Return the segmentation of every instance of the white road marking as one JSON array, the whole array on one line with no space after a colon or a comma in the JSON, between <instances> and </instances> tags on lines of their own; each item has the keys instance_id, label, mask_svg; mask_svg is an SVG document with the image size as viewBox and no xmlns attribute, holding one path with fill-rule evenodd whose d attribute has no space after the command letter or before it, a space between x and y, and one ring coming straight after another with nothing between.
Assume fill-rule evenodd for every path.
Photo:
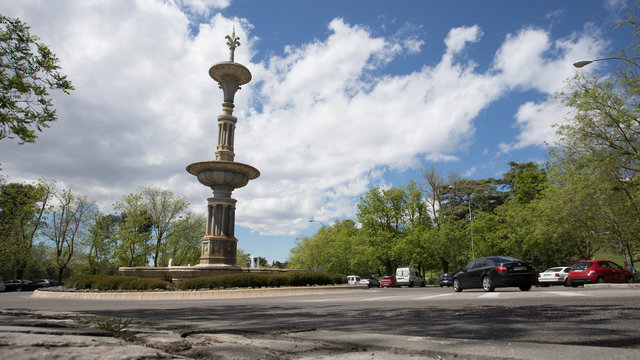
<instances>
[{"instance_id":1,"label":"white road marking","mask_svg":"<svg viewBox=\"0 0 640 360\"><path fill-rule=\"evenodd\" d=\"M566 291L558 292L554 292L548 291L550 292L544 292L548 294L553 294L555 295L568 297L573 296L593 296L593 295L581 293L581 292Z\"/></svg>"},{"instance_id":2,"label":"white road marking","mask_svg":"<svg viewBox=\"0 0 640 360\"><path fill-rule=\"evenodd\" d=\"M421 297L415 299L417 300L422 300L435 298L449 296L454 295L452 294L438 294L440 295L436 295Z\"/></svg>"},{"instance_id":3,"label":"white road marking","mask_svg":"<svg viewBox=\"0 0 640 360\"><path fill-rule=\"evenodd\" d=\"M500 295L500 293L496 292L488 292L488 293L478 296L478 298L498 298Z\"/></svg>"},{"instance_id":4,"label":"white road marking","mask_svg":"<svg viewBox=\"0 0 640 360\"><path fill-rule=\"evenodd\" d=\"M371 298L365 299L362 300L364 301L375 301L385 299L392 298L396 298L399 296L382 296L378 297Z\"/></svg>"}]
</instances>

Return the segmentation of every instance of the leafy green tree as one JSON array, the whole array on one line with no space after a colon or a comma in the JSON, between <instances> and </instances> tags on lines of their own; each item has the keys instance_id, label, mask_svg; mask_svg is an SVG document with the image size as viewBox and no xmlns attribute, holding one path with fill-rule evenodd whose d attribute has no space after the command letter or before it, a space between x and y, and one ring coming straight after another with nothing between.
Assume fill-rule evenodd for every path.
<instances>
[{"instance_id":1,"label":"leafy green tree","mask_svg":"<svg viewBox=\"0 0 640 360\"><path fill-rule=\"evenodd\" d=\"M237 247L236 252L236 265L238 265L242 267L247 268L249 267L251 262L250 258L250 254L246 253L243 249Z\"/></svg>"},{"instance_id":2,"label":"leafy green tree","mask_svg":"<svg viewBox=\"0 0 640 360\"><path fill-rule=\"evenodd\" d=\"M93 213L97 210L94 204L88 201L86 197L79 196L73 193L70 187L54 193L54 204L48 211L48 217L47 226L43 231L53 244L55 253L55 262L57 269L57 280L62 281L65 271L84 240L89 226L89 222L93 217Z\"/></svg>"},{"instance_id":3,"label":"leafy green tree","mask_svg":"<svg viewBox=\"0 0 640 360\"><path fill-rule=\"evenodd\" d=\"M74 89L67 77L61 73L58 59L46 45L40 42L37 36L30 34L28 26L20 20L7 17L0 14L0 79L0 139L17 137L23 143L33 143L37 138L36 132L48 127L50 123L56 120L56 111L49 93L50 90L59 90L67 94Z\"/></svg>"},{"instance_id":4,"label":"leafy green tree","mask_svg":"<svg viewBox=\"0 0 640 360\"><path fill-rule=\"evenodd\" d=\"M205 215L198 215L188 212L174 220L168 229L166 237L166 249L163 254L163 258L173 259L172 265L177 266L186 266L190 264L198 264L201 253L201 238L205 235L206 219Z\"/></svg>"},{"instance_id":5,"label":"leafy green tree","mask_svg":"<svg viewBox=\"0 0 640 360\"><path fill-rule=\"evenodd\" d=\"M155 245L153 245L153 266L159 266L159 262L163 266L167 265L169 259L165 256L166 248L167 235L173 231L173 228L178 221L178 217L185 212L190 203L183 197L175 195L171 190L163 190L156 187L146 187L141 190L142 197L152 224L152 235L155 240ZM184 221L181 225L185 225Z\"/></svg>"},{"instance_id":6,"label":"leafy green tree","mask_svg":"<svg viewBox=\"0 0 640 360\"><path fill-rule=\"evenodd\" d=\"M3 271L10 272L9 277L22 278L25 270L32 258L32 248L39 231L43 225L43 219L47 205L52 193L52 187L42 182L35 185L18 183L0 184L0 257L4 266Z\"/></svg>"},{"instance_id":7,"label":"leafy green tree","mask_svg":"<svg viewBox=\"0 0 640 360\"><path fill-rule=\"evenodd\" d=\"M511 161L509 164L511 168L508 172L504 174L501 183L507 186L511 199L520 204L526 204L539 197L547 186L546 175L546 170L534 162L522 163L518 163Z\"/></svg>"},{"instance_id":8,"label":"leafy green tree","mask_svg":"<svg viewBox=\"0 0 640 360\"><path fill-rule=\"evenodd\" d=\"M96 213L94 219L90 228L88 236L84 245L86 249L86 262L82 271L83 273L92 274L96 274L113 275L117 273L116 261L117 231L119 227L124 221L124 217L112 214L105 214Z\"/></svg>"},{"instance_id":9,"label":"leafy green tree","mask_svg":"<svg viewBox=\"0 0 640 360\"><path fill-rule=\"evenodd\" d=\"M631 26L634 37L633 43L616 57L609 58L611 64L619 69L613 75L602 78L598 76L579 73L567 82L565 90L556 97L572 110L572 116L558 128L559 142L552 152L554 162L560 165L566 173L576 174L587 173L597 179L597 183L584 177L582 189L594 196L598 205L594 212L599 220L590 232L594 234L606 233L609 246L615 247L620 253L626 266L630 266L638 255L634 254L639 246L637 237L627 235L634 233L640 220L640 97L640 65L637 61L640 57L640 44L637 39L640 34L640 25L637 20L640 9L640 4L636 4L625 16L625 20L619 24L619 28Z\"/></svg>"},{"instance_id":10,"label":"leafy green tree","mask_svg":"<svg viewBox=\"0 0 640 360\"><path fill-rule=\"evenodd\" d=\"M125 196L115 204L114 208L120 211L124 219L116 231L115 235L116 241L116 262L118 266L124 266L128 267L137 266L145 266L150 258L152 248L151 243L151 229L153 225L148 209L141 194L130 194Z\"/></svg>"}]
</instances>

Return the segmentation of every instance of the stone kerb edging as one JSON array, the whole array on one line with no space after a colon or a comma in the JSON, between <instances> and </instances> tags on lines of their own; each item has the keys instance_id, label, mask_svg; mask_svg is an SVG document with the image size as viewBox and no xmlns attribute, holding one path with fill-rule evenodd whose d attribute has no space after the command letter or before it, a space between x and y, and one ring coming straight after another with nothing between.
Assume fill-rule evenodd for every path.
<instances>
[{"instance_id":1,"label":"stone kerb edging","mask_svg":"<svg viewBox=\"0 0 640 360\"><path fill-rule=\"evenodd\" d=\"M78 291L74 292L66 291L45 291L35 290L30 297L39 298L72 299L101 300L187 300L210 299L247 298L275 296L283 296L302 295L347 292L357 290L363 291L367 290L367 286L312 286L310 287L291 287L275 288L241 289L190 291L152 291L146 292L142 291L138 292L86 292Z\"/></svg>"}]
</instances>

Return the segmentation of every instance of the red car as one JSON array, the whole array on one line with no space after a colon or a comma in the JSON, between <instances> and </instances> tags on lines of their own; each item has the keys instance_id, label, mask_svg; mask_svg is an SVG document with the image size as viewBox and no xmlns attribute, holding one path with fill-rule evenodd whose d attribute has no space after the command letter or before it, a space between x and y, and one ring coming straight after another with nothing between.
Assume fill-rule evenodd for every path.
<instances>
[{"instance_id":1,"label":"red car","mask_svg":"<svg viewBox=\"0 0 640 360\"><path fill-rule=\"evenodd\" d=\"M383 276L380 280L380 287L396 287L397 285L395 277L391 276Z\"/></svg>"},{"instance_id":2,"label":"red car","mask_svg":"<svg viewBox=\"0 0 640 360\"><path fill-rule=\"evenodd\" d=\"M588 283L632 283L634 280L632 272L628 271L612 261L606 260L586 260L575 263L572 267L567 277L568 284L574 287Z\"/></svg>"}]
</instances>

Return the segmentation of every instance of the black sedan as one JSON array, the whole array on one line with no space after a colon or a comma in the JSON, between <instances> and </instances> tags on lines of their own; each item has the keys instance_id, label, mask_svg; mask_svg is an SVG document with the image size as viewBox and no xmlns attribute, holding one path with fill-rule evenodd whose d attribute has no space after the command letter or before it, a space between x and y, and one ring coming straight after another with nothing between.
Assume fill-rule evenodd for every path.
<instances>
[{"instance_id":1,"label":"black sedan","mask_svg":"<svg viewBox=\"0 0 640 360\"><path fill-rule=\"evenodd\" d=\"M497 287L518 287L521 291L526 291L530 290L532 286L538 283L536 271L531 264L511 257L502 256L487 257L474 259L463 268L454 276L453 283L454 291L460 292L464 289L475 288L481 288L487 292L491 292Z\"/></svg>"},{"instance_id":2,"label":"black sedan","mask_svg":"<svg viewBox=\"0 0 640 360\"><path fill-rule=\"evenodd\" d=\"M446 286L448 287L452 286L453 280L453 274L449 273L441 273L439 277L439 283L440 287Z\"/></svg>"},{"instance_id":3,"label":"black sedan","mask_svg":"<svg viewBox=\"0 0 640 360\"><path fill-rule=\"evenodd\" d=\"M10 280L4 283L6 292L7 291L24 291L33 290L37 289L35 283L29 280Z\"/></svg>"}]
</instances>

